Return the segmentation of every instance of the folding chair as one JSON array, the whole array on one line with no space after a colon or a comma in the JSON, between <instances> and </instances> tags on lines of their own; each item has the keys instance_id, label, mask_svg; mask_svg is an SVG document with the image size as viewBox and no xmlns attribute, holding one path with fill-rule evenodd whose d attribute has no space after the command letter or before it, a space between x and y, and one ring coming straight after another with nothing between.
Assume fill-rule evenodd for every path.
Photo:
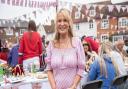
<instances>
[{"instance_id":1,"label":"folding chair","mask_svg":"<svg viewBox=\"0 0 128 89\"><path fill-rule=\"evenodd\" d=\"M112 80L111 88L110 89L114 86L118 88L116 89L123 89L124 87L125 82L127 81L128 75L128 74L124 75L115 77L113 81Z\"/></svg>"},{"instance_id":2,"label":"folding chair","mask_svg":"<svg viewBox=\"0 0 128 89\"><path fill-rule=\"evenodd\" d=\"M93 80L95 81L90 81L86 83L86 84L82 86L82 89L101 89L101 88L103 81L101 80Z\"/></svg>"}]
</instances>

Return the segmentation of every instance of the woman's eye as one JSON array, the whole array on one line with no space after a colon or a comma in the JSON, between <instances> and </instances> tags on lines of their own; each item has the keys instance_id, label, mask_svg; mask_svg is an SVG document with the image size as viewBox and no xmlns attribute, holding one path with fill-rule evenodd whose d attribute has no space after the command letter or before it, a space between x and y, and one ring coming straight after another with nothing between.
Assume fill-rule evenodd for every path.
<instances>
[{"instance_id":1,"label":"woman's eye","mask_svg":"<svg viewBox=\"0 0 128 89\"><path fill-rule=\"evenodd\" d=\"M61 22L61 20L58 20L58 22Z\"/></svg>"},{"instance_id":2,"label":"woman's eye","mask_svg":"<svg viewBox=\"0 0 128 89\"><path fill-rule=\"evenodd\" d=\"M67 22L67 19L62 20L65 22Z\"/></svg>"}]
</instances>

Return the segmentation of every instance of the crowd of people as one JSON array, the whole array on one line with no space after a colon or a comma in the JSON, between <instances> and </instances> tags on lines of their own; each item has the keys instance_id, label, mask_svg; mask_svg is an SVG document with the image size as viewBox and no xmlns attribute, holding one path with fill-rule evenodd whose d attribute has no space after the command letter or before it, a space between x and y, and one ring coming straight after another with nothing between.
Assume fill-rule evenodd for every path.
<instances>
[{"instance_id":1,"label":"crowd of people","mask_svg":"<svg viewBox=\"0 0 128 89\"><path fill-rule=\"evenodd\" d=\"M19 64L22 68L23 66L24 72L25 72L29 70L30 71L31 71L30 68L31 67L34 65L36 70L39 71L42 63L42 58L43 48L44 48L43 46L42 39L38 32L37 33L36 24L33 20L30 20L28 24L28 31L24 32L23 36L19 36L19 42L14 46L13 46L11 50L8 50L8 48L3 48L1 47L2 49L0 53L0 56L1 62L7 63L10 67L14 68L18 66L19 68Z\"/></svg>"},{"instance_id":2,"label":"crowd of people","mask_svg":"<svg viewBox=\"0 0 128 89\"><path fill-rule=\"evenodd\" d=\"M28 31L24 33L22 37L19 37L19 43L13 47L10 51L6 49L0 49L0 60L6 61L10 66L15 67L19 64L23 66L24 71L26 71L33 63L38 71L41 67L41 63L46 64L47 65L45 69L48 75L48 79L52 89L81 89L80 82L83 77L83 73L86 72L88 73L88 77L87 81L99 80L100 78L103 82L102 89L109 89L112 82L115 77L118 76L127 74L128 64L128 37L123 40L119 40L113 44L113 43L109 41L107 42L99 42L94 39L90 37L83 36L81 39L73 35L73 24L70 12L66 9L62 9L57 13L56 18L56 22L55 29L56 27L55 37L53 40L45 42L42 43L42 40L36 29L36 23L32 20L29 21L28 27ZM42 58L45 59L45 63L42 62ZM116 89L115 85L111 88Z\"/></svg>"}]
</instances>

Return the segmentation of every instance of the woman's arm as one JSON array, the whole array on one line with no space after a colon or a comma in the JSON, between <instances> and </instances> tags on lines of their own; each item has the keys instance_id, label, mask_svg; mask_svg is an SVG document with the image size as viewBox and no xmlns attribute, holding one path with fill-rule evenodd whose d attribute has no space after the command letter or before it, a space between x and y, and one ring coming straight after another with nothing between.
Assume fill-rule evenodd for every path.
<instances>
[{"instance_id":1,"label":"woman's arm","mask_svg":"<svg viewBox=\"0 0 128 89\"><path fill-rule=\"evenodd\" d=\"M53 74L52 70L48 70L47 72L49 81L52 89L56 89L56 86Z\"/></svg>"},{"instance_id":2,"label":"woman's arm","mask_svg":"<svg viewBox=\"0 0 128 89\"><path fill-rule=\"evenodd\" d=\"M90 81L95 80L97 76L97 70L98 64L98 60L95 60L91 66L90 65L90 70L88 76Z\"/></svg>"},{"instance_id":3,"label":"woman's arm","mask_svg":"<svg viewBox=\"0 0 128 89\"><path fill-rule=\"evenodd\" d=\"M50 42L46 50L47 56L45 57L45 61L47 64L46 70L47 72L49 81L52 89L56 89L56 85L53 73L53 70L51 66L51 62L52 48L52 43Z\"/></svg>"}]
</instances>

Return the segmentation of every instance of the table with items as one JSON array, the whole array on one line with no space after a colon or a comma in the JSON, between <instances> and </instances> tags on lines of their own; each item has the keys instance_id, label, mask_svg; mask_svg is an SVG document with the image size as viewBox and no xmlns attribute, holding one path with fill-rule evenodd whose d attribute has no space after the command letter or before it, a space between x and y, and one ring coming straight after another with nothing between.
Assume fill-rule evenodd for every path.
<instances>
[{"instance_id":1,"label":"table with items","mask_svg":"<svg viewBox=\"0 0 128 89\"><path fill-rule=\"evenodd\" d=\"M42 71L36 71L34 68L33 70L33 66L30 70L31 71L28 71L24 72L22 68L22 66L21 68L18 64L18 66L13 68L9 66L6 64L0 64L0 89L51 89L49 82L48 83L48 78L46 72Z\"/></svg>"},{"instance_id":2,"label":"table with items","mask_svg":"<svg viewBox=\"0 0 128 89\"><path fill-rule=\"evenodd\" d=\"M4 77L2 82L0 82L0 89L51 89L50 85L48 81L47 74L46 74L42 72L43 73L39 73L39 74L41 77L37 76L38 74L38 73L36 74L31 74L31 76L25 76L11 77L4 79Z\"/></svg>"}]
</instances>

